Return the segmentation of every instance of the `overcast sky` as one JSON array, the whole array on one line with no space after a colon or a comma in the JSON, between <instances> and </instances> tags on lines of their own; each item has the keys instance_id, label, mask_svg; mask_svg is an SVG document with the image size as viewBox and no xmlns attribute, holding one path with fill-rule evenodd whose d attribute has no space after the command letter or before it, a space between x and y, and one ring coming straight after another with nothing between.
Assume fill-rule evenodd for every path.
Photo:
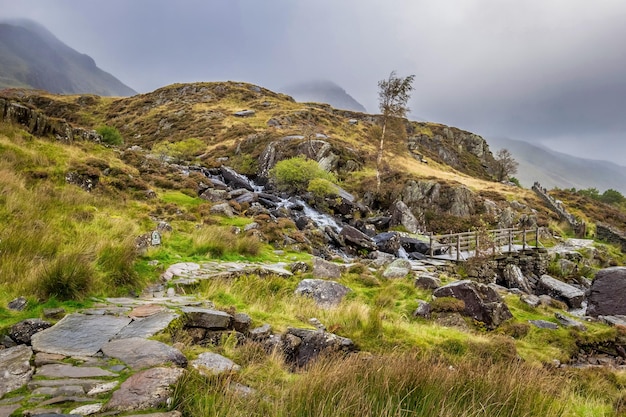
<instances>
[{"instance_id":1,"label":"overcast sky","mask_svg":"<svg viewBox=\"0 0 626 417\"><path fill-rule=\"evenodd\" d=\"M227 80L247 81L275 89L295 82L316 79L330 79L340 85L371 112L377 111L377 82L395 69L399 75L416 74L411 104L412 118L443 123L471 131L486 137L497 136L542 143L566 153L597 159L608 159L626 166L626 0L175 0L0 0L0 18L29 18L40 22L69 46L94 58L99 66L142 93L176 82Z\"/></svg>"}]
</instances>

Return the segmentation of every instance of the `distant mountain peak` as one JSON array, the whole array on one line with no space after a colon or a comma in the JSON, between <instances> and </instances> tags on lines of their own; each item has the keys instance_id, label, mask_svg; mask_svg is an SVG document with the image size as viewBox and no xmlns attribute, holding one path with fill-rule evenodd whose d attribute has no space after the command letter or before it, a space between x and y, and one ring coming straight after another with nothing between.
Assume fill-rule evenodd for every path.
<instances>
[{"instance_id":1,"label":"distant mountain peak","mask_svg":"<svg viewBox=\"0 0 626 417\"><path fill-rule=\"evenodd\" d=\"M60 40L41 24L28 19L13 19L11 20L0 20L0 88L14 87L39 89L60 94L75 94L90 93L105 96L128 96L138 94L132 89L110 74L100 69L92 58L71 48Z\"/></svg>"},{"instance_id":2,"label":"distant mountain peak","mask_svg":"<svg viewBox=\"0 0 626 417\"><path fill-rule=\"evenodd\" d=\"M336 108L340 109L351 110L365 113L367 111L364 106L357 101L351 96L341 86L330 80L319 79L293 84L282 88L281 91L291 96L298 101L327 103Z\"/></svg>"}]
</instances>

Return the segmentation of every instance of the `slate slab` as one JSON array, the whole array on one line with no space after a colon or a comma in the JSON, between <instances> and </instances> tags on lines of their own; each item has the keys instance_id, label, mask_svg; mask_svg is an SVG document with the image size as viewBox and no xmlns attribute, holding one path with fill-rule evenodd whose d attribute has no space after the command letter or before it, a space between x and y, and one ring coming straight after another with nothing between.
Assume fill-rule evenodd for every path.
<instances>
[{"instance_id":1,"label":"slate slab","mask_svg":"<svg viewBox=\"0 0 626 417\"><path fill-rule=\"evenodd\" d=\"M101 351L107 356L121 360L134 370L164 365L170 363L183 367L187 366L187 359L179 350L161 342L134 337L136 338L119 339L113 340L103 346Z\"/></svg>"},{"instance_id":2,"label":"slate slab","mask_svg":"<svg viewBox=\"0 0 626 417\"><path fill-rule=\"evenodd\" d=\"M193 307L184 307L180 310L186 315L186 326L191 327L198 327L213 330L223 330L231 328L233 318L231 315L221 311L212 309Z\"/></svg>"},{"instance_id":3,"label":"slate slab","mask_svg":"<svg viewBox=\"0 0 626 417\"><path fill-rule=\"evenodd\" d=\"M564 302L571 308L580 308L585 297L585 295L583 291L564 282L558 280L548 275L542 275L539 281L538 290L541 294L545 294Z\"/></svg>"},{"instance_id":4,"label":"slate slab","mask_svg":"<svg viewBox=\"0 0 626 417\"><path fill-rule=\"evenodd\" d=\"M11 348L0 350L0 398L6 394L20 388L29 382L33 373L33 369L30 365L30 360L33 354L32 349L25 345L19 345Z\"/></svg>"},{"instance_id":5,"label":"slate slab","mask_svg":"<svg viewBox=\"0 0 626 417\"><path fill-rule=\"evenodd\" d=\"M159 333L166 329L172 321L179 317L179 315L171 311L161 311L144 318L137 318L121 330L118 334L114 336L114 339L121 339L138 337L147 338Z\"/></svg>"},{"instance_id":6,"label":"slate slab","mask_svg":"<svg viewBox=\"0 0 626 417\"><path fill-rule=\"evenodd\" d=\"M60 354L67 356L92 356L98 353L102 346L110 340L120 331L130 323L131 319L127 317L99 316L92 316L80 314L72 314L65 317L55 325L32 336L31 342L35 351Z\"/></svg>"},{"instance_id":7,"label":"slate slab","mask_svg":"<svg viewBox=\"0 0 626 417\"><path fill-rule=\"evenodd\" d=\"M21 407L21 405L19 404L15 404L11 405L8 405L0 406L0 417L7 417L11 416L13 412Z\"/></svg>"},{"instance_id":8,"label":"slate slab","mask_svg":"<svg viewBox=\"0 0 626 417\"><path fill-rule=\"evenodd\" d=\"M38 367L35 375L52 378L84 378L107 377L114 377L118 375L116 374L98 367L84 367L74 366L67 364L49 364Z\"/></svg>"},{"instance_id":9,"label":"slate slab","mask_svg":"<svg viewBox=\"0 0 626 417\"><path fill-rule=\"evenodd\" d=\"M160 407L166 405L173 392L171 386L177 383L184 373L184 370L180 368L162 368L153 368L138 372L127 379L118 390L114 392L111 399L105 406L106 410L128 411L145 410Z\"/></svg>"},{"instance_id":10,"label":"slate slab","mask_svg":"<svg viewBox=\"0 0 626 417\"><path fill-rule=\"evenodd\" d=\"M198 358L192 361L191 365L203 375L218 375L223 373L240 371L241 367L228 358L218 354L210 352L204 352L199 355Z\"/></svg>"}]
</instances>

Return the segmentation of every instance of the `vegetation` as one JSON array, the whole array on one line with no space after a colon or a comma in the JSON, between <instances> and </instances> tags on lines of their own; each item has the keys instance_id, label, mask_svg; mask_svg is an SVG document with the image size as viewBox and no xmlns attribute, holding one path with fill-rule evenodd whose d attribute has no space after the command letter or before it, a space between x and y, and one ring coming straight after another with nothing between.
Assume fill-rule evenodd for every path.
<instances>
[{"instance_id":1,"label":"vegetation","mask_svg":"<svg viewBox=\"0 0 626 417\"><path fill-rule=\"evenodd\" d=\"M110 126L101 126L96 129L97 133L102 136L103 143L114 146L118 146L123 144L123 139L121 134L117 128Z\"/></svg>"},{"instance_id":2,"label":"vegetation","mask_svg":"<svg viewBox=\"0 0 626 417\"><path fill-rule=\"evenodd\" d=\"M271 177L278 190L285 191L295 194L300 194L306 192L310 183L314 180L323 180L327 182L313 181L312 190L323 191L328 191L331 184L336 182L334 175L320 168L317 162L301 156L296 157L279 161L276 165L270 172Z\"/></svg>"},{"instance_id":3,"label":"vegetation","mask_svg":"<svg viewBox=\"0 0 626 417\"><path fill-rule=\"evenodd\" d=\"M501 181L506 180L517 172L518 163L513 157L509 150L505 149L501 149L495 154L494 169L497 181Z\"/></svg>"},{"instance_id":4,"label":"vegetation","mask_svg":"<svg viewBox=\"0 0 626 417\"><path fill-rule=\"evenodd\" d=\"M167 141L161 142L153 146L152 152L156 154L162 159L169 158L175 162L182 162L187 161L201 154L206 148L205 143L196 138L190 138L172 143Z\"/></svg>"}]
</instances>

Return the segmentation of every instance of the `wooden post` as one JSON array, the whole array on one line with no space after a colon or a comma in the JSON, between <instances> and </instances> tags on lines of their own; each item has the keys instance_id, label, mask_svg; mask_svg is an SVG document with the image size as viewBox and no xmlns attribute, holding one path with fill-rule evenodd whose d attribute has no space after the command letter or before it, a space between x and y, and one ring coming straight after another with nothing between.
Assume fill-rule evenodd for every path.
<instances>
[{"instance_id":1,"label":"wooden post","mask_svg":"<svg viewBox=\"0 0 626 417\"><path fill-rule=\"evenodd\" d=\"M431 259L433 256L433 236L432 232L430 232L429 239L430 243L430 247L429 251Z\"/></svg>"},{"instance_id":2,"label":"wooden post","mask_svg":"<svg viewBox=\"0 0 626 417\"><path fill-rule=\"evenodd\" d=\"M538 238L539 234L539 227L537 227L536 230L536 243L535 248L538 248L539 246Z\"/></svg>"},{"instance_id":3,"label":"wooden post","mask_svg":"<svg viewBox=\"0 0 626 417\"><path fill-rule=\"evenodd\" d=\"M512 252L512 241L513 243L512 235L512 231L510 228L508 232L509 244L509 252Z\"/></svg>"},{"instance_id":4,"label":"wooden post","mask_svg":"<svg viewBox=\"0 0 626 417\"><path fill-rule=\"evenodd\" d=\"M479 236L478 232L475 232L475 245L476 243L475 252L475 256L478 257L479 255Z\"/></svg>"},{"instance_id":5,"label":"wooden post","mask_svg":"<svg viewBox=\"0 0 626 417\"><path fill-rule=\"evenodd\" d=\"M525 252L526 248L526 230L524 227L523 232L523 249Z\"/></svg>"},{"instance_id":6,"label":"wooden post","mask_svg":"<svg viewBox=\"0 0 626 417\"><path fill-rule=\"evenodd\" d=\"M456 246L457 254L457 261L461 260L460 259L460 248L461 238L460 234L457 234L457 248Z\"/></svg>"}]
</instances>

